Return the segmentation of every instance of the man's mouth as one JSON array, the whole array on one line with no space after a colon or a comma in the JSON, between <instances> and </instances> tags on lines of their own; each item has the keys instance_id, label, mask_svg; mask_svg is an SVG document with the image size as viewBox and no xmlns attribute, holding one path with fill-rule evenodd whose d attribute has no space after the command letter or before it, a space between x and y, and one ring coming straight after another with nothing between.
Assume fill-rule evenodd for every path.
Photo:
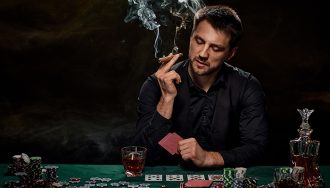
<instances>
[{"instance_id":1,"label":"man's mouth","mask_svg":"<svg viewBox=\"0 0 330 188\"><path fill-rule=\"evenodd\" d=\"M197 63L196 64L198 68L202 68L209 65L208 64L206 61L202 61L202 60L196 58L195 60Z\"/></svg>"}]
</instances>

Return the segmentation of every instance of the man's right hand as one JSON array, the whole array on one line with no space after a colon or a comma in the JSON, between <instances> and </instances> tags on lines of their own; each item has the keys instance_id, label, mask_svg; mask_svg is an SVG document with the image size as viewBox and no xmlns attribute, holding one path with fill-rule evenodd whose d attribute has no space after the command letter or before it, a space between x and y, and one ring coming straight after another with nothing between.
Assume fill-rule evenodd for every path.
<instances>
[{"instance_id":1,"label":"man's right hand","mask_svg":"<svg viewBox=\"0 0 330 188\"><path fill-rule=\"evenodd\" d=\"M168 119L170 119L172 115L173 107L174 100L177 94L177 90L175 84L176 83L177 84L181 83L181 78L179 74L173 70L171 70L171 68L182 54L180 53L175 55L171 54L167 56L159 59L159 61L161 64L155 75L159 83L162 95L159 102L157 106L157 111L164 117Z\"/></svg>"}]
</instances>

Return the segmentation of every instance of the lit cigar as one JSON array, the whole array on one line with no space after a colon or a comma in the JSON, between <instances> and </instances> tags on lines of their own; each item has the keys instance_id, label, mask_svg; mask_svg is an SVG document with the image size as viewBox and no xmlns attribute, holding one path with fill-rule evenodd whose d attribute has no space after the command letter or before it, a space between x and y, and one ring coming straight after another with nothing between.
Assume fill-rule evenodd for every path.
<instances>
[{"instance_id":1,"label":"lit cigar","mask_svg":"<svg viewBox=\"0 0 330 188\"><path fill-rule=\"evenodd\" d=\"M178 53L179 51L179 50L178 46L174 46L172 50L172 54L174 55Z\"/></svg>"},{"instance_id":2,"label":"lit cigar","mask_svg":"<svg viewBox=\"0 0 330 188\"><path fill-rule=\"evenodd\" d=\"M175 54L176 56L178 53L180 58L183 54L181 53L179 53L178 49L179 49L176 45L172 50L171 54L170 55L165 57L165 56L158 59L158 63L161 64L165 63L165 64L173 58Z\"/></svg>"}]
</instances>

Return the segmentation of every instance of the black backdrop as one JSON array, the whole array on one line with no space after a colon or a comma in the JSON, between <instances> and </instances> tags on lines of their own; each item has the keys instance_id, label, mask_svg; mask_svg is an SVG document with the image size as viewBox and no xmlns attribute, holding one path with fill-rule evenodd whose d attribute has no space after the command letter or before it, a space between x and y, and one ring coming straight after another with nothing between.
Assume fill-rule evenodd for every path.
<instances>
[{"instance_id":1,"label":"black backdrop","mask_svg":"<svg viewBox=\"0 0 330 188\"><path fill-rule=\"evenodd\" d=\"M123 21L127 13L128 4L126 0L78 0L64 1L50 0L46 1L38 0L1 0L0 7L0 146L1 151L0 162L11 162L11 156L24 152L31 156L41 156L46 163L97 163L114 164L120 161L119 148L127 144L134 133L136 114L136 101L139 89L145 78L157 69L153 46L155 37L154 32L143 28L138 21L127 23ZM327 134L330 114L329 47L328 11L326 5L317 1L307 4L300 1L288 1L275 0L265 1L257 0L245 1L217 1L229 5L238 10L244 24L245 34L236 57L232 61L233 65L240 67L252 73L262 82L266 92L270 115L271 139L266 164L289 164L289 140L298 136L297 131L301 121L297 108L309 108L315 110L310 119L310 123L314 131L312 135L314 139L320 140L320 164L330 164L330 156L326 152L330 144ZM187 52L187 41L189 37L189 30L183 30L179 35L178 45L186 58ZM171 41L173 37L173 28L162 28L163 41ZM205 1L206 4L216 4L216 1Z\"/></svg>"}]
</instances>

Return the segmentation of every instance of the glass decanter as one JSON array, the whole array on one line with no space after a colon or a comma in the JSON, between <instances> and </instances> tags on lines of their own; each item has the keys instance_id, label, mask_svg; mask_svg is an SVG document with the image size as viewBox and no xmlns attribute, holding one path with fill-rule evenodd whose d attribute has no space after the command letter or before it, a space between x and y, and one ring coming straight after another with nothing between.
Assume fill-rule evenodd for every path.
<instances>
[{"instance_id":1,"label":"glass decanter","mask_svg":"<svg viewBox=\"0 0 330 188\"><path fill-rule=\"evenodd\" d=\"M318 157L320 142L316 140L311 140L311 134L313 131L310 126L308 122L309 116L315 111L304 108L303 110L297 109L300 114L302 118L302 122L299 129L297 130L299 134L299 138L294 139L289 141L290 148L291 162L291 166L299 166L304 167L304 188L317 188L324 187L324 182L320 174L318 162Z\"/></svg>"}]
</instances>

